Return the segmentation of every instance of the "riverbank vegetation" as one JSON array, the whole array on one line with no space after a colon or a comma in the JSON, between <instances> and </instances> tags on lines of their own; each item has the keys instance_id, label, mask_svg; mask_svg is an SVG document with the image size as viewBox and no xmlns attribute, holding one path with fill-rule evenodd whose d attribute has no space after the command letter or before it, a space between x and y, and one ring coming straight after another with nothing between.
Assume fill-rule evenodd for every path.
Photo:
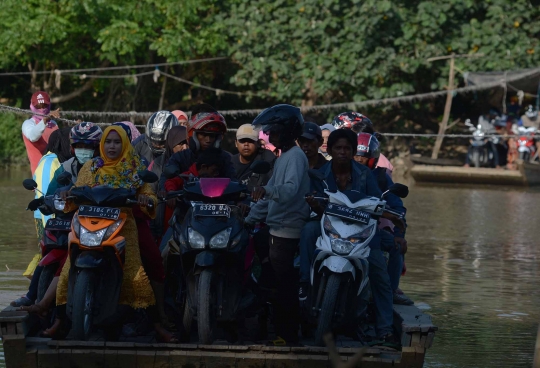
<instances>
[{"instance_id":1,"label":"riverbank vegetation","mask_svg":"<svg viewBox=\"0 0 540 368\"><path fill-rule=\"evenodd\" d=\"M26 109L32 90L44 89L51 93L54 106L67 110L92 111L156 111L160 105L166 109L187 109L202 100L225 110L263 107L282 102L306 106L385 98L444 90L448 79L448 63L444 61L429 62L428 58L453 54L472 54L480 57L456 59L457 83L463 84L462 71L512 70L539 66L540 60L540 9L526 0L450 0L442 2L438 0L271 0L158 0L132 0L92 1L88 0L30 1L4 0L0 20L0 72L33 72L28 75L0 76L0 103L14 106L18 100ZM445 98L439 98L361 109L381 131L406 132L437 132ZM488 92L459 95L454 98L452 119L470 117L474 119L489 109ZM2 139L1 158L18 157L20 150L20 116L14 126L13 117L2 116ZM189 81L218 89L214 91L152 75L131 77L142 71L152 71L154 64L223 56L224 60L159 67L162 71ZM327 108L307 114L309 119L324 123L345 107ZM107 71L98 68L148 63L150 68ZM232 126L248 121L252 116L228 117ZM56 73L54 71L96 67L93 71ZM238 91L239 95L222 93L223 90ZM103 79L107 75L125 76L114 79ZM111 121L106 117L94 120Z\"/></svg>"}]
</instances>

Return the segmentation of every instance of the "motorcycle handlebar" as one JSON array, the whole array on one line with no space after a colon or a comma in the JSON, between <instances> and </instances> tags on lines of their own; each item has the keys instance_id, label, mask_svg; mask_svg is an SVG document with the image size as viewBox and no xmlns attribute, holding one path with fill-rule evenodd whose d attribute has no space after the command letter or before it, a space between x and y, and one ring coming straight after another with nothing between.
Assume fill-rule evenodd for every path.
<instances>
[{"instance_id":1,"label":"motorcycle handlebar","mask_svg":"<svg viewBox=\"0 0 540 368\"><path fill-rule=\"evenodd\" d=\"M126 202L126 204L138 204L139 202L137 200L127 199ZM148 207L153 208L154 206L153 201L151 201L148 203Z\"/></svg>"}]
</instances>

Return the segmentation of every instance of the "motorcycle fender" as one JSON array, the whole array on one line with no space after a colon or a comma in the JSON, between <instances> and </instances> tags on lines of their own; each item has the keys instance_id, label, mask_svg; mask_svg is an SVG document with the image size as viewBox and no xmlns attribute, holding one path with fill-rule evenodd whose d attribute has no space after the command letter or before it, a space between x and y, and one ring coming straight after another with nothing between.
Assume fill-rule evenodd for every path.
<instances>
[{"instance_id":1,"label":"motorcycle fender","mask_svg":"<svg viewBox=\"0 0 540 368\"><path fill-rule=\"evenodd\" d=\"M356 275L356 271L354 265L350 261L345 258L340 257L336 256L330 256L323 261L319 269L319 273L325 268L334 273L345 273L350 272L355 280Z\"/></svg>"},{"instance_id":2,"label":"motorcycle fender","mask_svg":"<svg viewBox=\"0 0 540 368\"><path fill-rule=\"evenodd\" d=\"M195 265L201 267L207 267L211 266L216 265L221 257L215 252L208 251L204 251L196 255L195 261Z\"/></svg>"},{"instance_id":3,"label":"motorcycle fender","mask_svg":"<svg viewBox=\"0 0 540 368\"><path fill-rule=\"evenodd\" d=\"M53 249L39 262L39 266L47 266L51 264L60 262L64 260L67 256L67 249Z\"/></svg>"},{"instance_id":4,"label":"motorcycle fender","mask_svg":"<svg viewBox=\"0 0 540 368\"><path fill-rule=\"evenodd\" d=\"M102 266L104 262L103 261L103 255L101 252L91 251L85 251L80 254L77 258L75 262L75 266L79 268L97 268Z\"/></svg>"}]
</instances>

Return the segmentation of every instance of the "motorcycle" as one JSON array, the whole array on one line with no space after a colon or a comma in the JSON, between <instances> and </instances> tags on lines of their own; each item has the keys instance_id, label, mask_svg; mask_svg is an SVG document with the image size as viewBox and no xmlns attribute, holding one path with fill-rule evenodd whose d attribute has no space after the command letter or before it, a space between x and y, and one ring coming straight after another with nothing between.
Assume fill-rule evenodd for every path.
<instances>
[{"instance_id":1,"label":"motorcycle","mask_svg":"<svg viewBox=\"0 0 540 368\"><path fill-rule=\"evenodd\" d=\"M123 276L126 241L124 237L119 235L128 217L119 207L126 207L138 203L136 199L136 188L112 188L108 186L97 186L92 188L88 187L72 188L69 198L82 203L74 214L68 241L71 264L69 275L67 314L72 322L72 335L75 340L87 340L94 326L99 325L107 325L118 318L113 318L116 314ZM143 182L150 183L157 181L157 177L153 172L143 171L137 174Z\"/></svg>"},{"instance_id":2,"label":"motorcycle","mask_svg":"<svg viewBox=\"0 0 540 368\"><path fill-rule=\"evenodd\" d=\"M167 258L168 265L176 265L176 274L180 279L175 281L177 289L175 297L176 304L183 307L182 331L188 335L184 338L189 340L192 320L197 319L199 343L210 344L216 339L216 327L218 322L235 322L241 310L245 309L251 302L251 294L244 293L245 265L245 256L249 235L244 226L244 218L241 208L236 205L248 196L246 186L226 178L196 178L178 174L178 168L168 167L163 173L169 178L180 175L187 181L183 190L169 193L168 198L179 196L190 207L184 217L177 208L170 222L173 229L173 238ZM269 171L270 165L261 161L255 170L258 175Z\"/></svg>"},{"instance_id":3,"label":"motorcycle","mask_svg":"<svg viewBox=\"0 0 540 368\"><path fill-rule=\"evenodd\" d=\"M316 242L316 255L312 265L311 272L312 297L310 310L311 316L317 320L317 327L315 333L315 345L324 346L323 336L336 328L350 326L352 321L358 321L368 306L360 295L367 292L369 263L367 259L370 253L369 243L376 234L378 221L385 211L397 216L402 219L403 215L386 207L385 198L390 192L404 199L408 194L408 188L401 184L394 184L379 198L367 196L362 193L353 190L332 192L328 190L323 174L310 169L309 174L312 179L321 180L326 186L325 193L329 198L318 198L329 201L321 220L321 235Z\"/></svg>"},{"instance_id":4,"label":"motorcycle","mask_svg":"<svg viewBox=\"0 0 540 368\"><path fill-rule=\"evenodd\" d=\"M473 137L470 141L471 145L468 151L469 161L473 167L495 167L494 156L494 152L488 143L498 144L498 137L486 138L484 135L494 133L494 130L481 124L476 126L471 123L470 119L466 119L465 124L472 133Z\"/></svg>"},{"instance_id":5,"label":"motorcycle","mask_svg":"<svg viewBox=\"0 0 540 368\"><path fill-rule=\"evenodd\" d=\"M519 136L517 140L517 146L519 157L523 161L527 162L535 160L537 155L537 150L534 137L537 129L534 127L525 127L521 126L517 128Z\"/></svg>"},{"instance_id":6,"label":"motorcycle","mask_svg":"<svg viewBox=\"0 0 540 368\"><path fill-rule=\"evenodd\" d=\"M60 198L56 195L44 196L36 200L39 205L36 210L40 210L45 215L55 215L55 217L48 219L44 227L44 233L43 237L40 241L40 247L42 258L37 266L43 267L38 283L38 289L36 303L42 300L59 267L63 263L67 256L68 248L68 236L71 230L71 219L73 214L67 214L55 208L55 203ZM39 191L37 183L31 179L26 179L22 182L25 189L33 191ZM59 184L64 186L70 183L66 181L67 177L61 175L57 180Z\"/></svg>"}]
</instances>

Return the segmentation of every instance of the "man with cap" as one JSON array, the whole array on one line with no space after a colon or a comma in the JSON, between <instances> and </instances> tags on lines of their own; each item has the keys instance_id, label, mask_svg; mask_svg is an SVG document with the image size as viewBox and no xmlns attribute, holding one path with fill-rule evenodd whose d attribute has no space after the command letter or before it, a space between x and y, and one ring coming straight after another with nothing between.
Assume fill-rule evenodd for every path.
<instances>
[{"instance_id":1,"label":"man with cap","mask_svg":"<svg viewBox=\"0 0 540 368\"><path fill-rule=\"evenodd\" d=\"M235 169L237 180L246 185L251 192L256 186L263 186L267 184L272 175L274 163L277 158L270 150L262 148L259 142L259 132L250 124L244 124L237 130L235 143L239 153L231 157L231 161ZM251 168L252 163L259 160L270 162L272 169L267 174L259 175L253 175Z\"/></svg>"},{"instance_id":2,"label":"man with cap","mask_svg":"<svg viewBox=\"0 0 540 368\"><path fill-rule=\"evenodd\" d=\"M317 124L310 122L305 122L303 130L303 134L298 138L297 143L306 155L309 165L309 169L318 169L324 165L327 161L323 155L319 153L319 149L323 143L323 138L321 128Z\"/></svg>"},{"instance_id":3,"label":"man with cap","mask_svg":"<svg viewBox=\"0 0 540 368\"><path fill-rule=\"evenodd\" d=\"M30 108L32 112L40 115L34 115L29 119L23 122L22 129L23 138L33 174L41 158L45 152L51 133L58 129L57 123L50 118L60 118L59 109L50 112L50 97L45 91L38 91L33 94L31 98Z\"/></svg>"}]
</instances>

